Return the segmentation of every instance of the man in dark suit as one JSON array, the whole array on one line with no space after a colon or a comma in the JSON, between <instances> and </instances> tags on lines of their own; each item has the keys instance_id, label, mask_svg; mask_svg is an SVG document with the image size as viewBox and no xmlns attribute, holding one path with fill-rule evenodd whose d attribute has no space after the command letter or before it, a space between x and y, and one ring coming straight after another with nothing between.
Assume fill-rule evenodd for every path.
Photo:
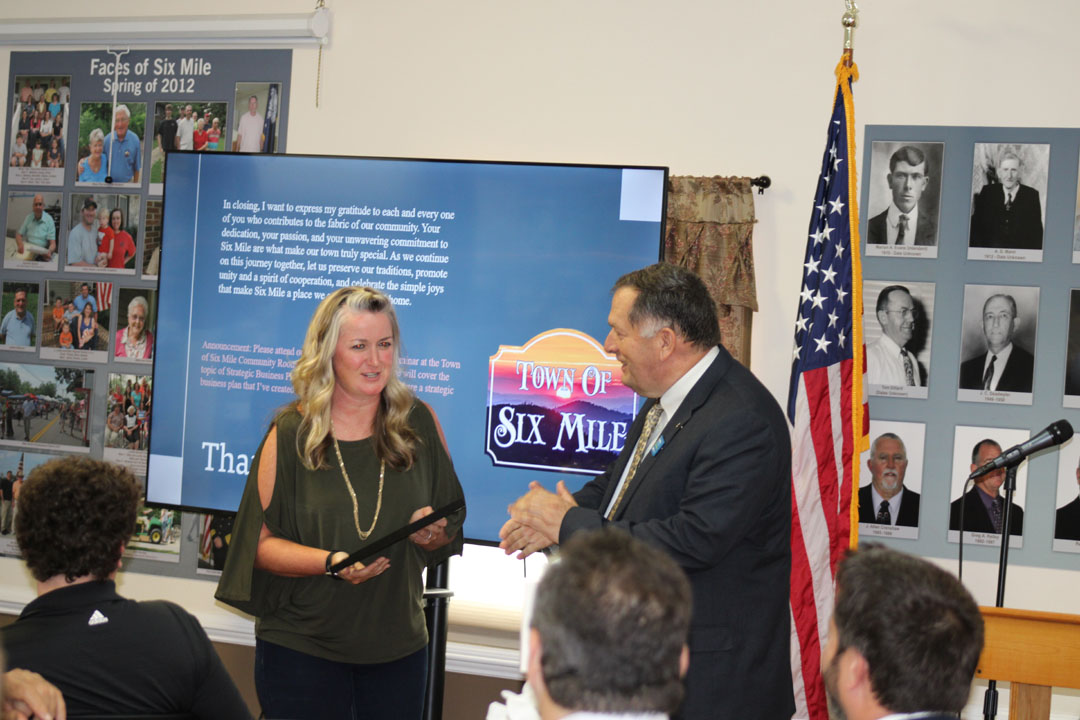
<instances>
[{"instance_id":1,"label":"man in dark suit","mask_svg":"<svg viewBox=\"0 0 1080 720\"><path fill-rule=\"evenodd\" d=\"M961 507L963 503L963 531L968 532L979 532L1000 534L1004 515L1004 499L1000 494L1000 489L1005 479L1006 469L1000 468L982 476L976 480L973 488L964 496L953 501L950 506L950 530L960 530ZM972 463L969 469L973 471L1001 455L1001 446L992 439L983 439L974 446L972 453ZM1023 535L1023 510L1016 503L1012 503L1009 533L1013 535Z\"/></svg>"},{"instance_id":2,"label":"man in dark suit","mask_svg":"<svg viewBox=\"0 0 1080 720\"><path fill-rule=\"evenodd\" d=\"M900 437L893 433L884 433L874 440L867 463L871 476L871 483L861 488L858 495L859 509L859 522L877 524L913 527L918 526L920 495L904 486L907 464L906 449Z\"/></svg>"},{"instance_id":3,"label":"man in dark suit","mask_svg":"<svg viewBox=\"0 0 1080 720\"><path fill-rule=\"evenodd\" d=\"M985 185L974 198L969 243L971 247L1022 249L1042 249L1043 243L1042 213L1039 192L1033 188L1020 183L1021 161L1015 153L1007 152L1002 157L996 170L998 181Z\"/></svg>"},{"instance_id":4,"label":"man in dark suit","mask_svg":"<svg viewBox=\"0 0 1080 720\"><path fill-rule=\"evenodd\" d=\"M857 720L878 720L884 717L953 720L966 704L984 639L983 619L972 596L954 576L927 561L877 545L869 545L851 553L840 563L837 574L835 600L828 640L822 656L822 670L831 716Z\"/></svg>"},{"instance_id":5,"label":"man in dark suit","mask_svg":"<svg viewBox=\"0 0 1080 720\"><path fill-rule=\"evenodd\" d=\"M982 325L988 351L961 363L959 384L961 389L1019 392L1032 392L1034 364L1033 355L1012 342L1020 321L1015 300L1011 295L995 294L985 301L982 313Z\"/></svg>"},{"instance_id":6,"label":"man in dark suit","mask_svg":"<svg viewBox=\"0 0 1080 720\"><path fill-rule=\"evenodd\" d=\"M687 270L662 263L623 276L615 284L605 349L622 362L622 382L648 400L628 432L624 449L610 468L572 496L561 481L553 494L536 484L510 508L511 518L501 531L503 549L524 555L588 529L615 526L668 553L688 574L694 598L689 643L691 656L686 697L679 716L688 719L788 720L794 711L789 652L790 516L790 441L786 418L768 390L720 346L714 304L701 280Z\"/></svg>"},{"instance_id":7,"label":"man in dark suit","mask_svg":"<svg viewBox=\"0 0 1080 720\"><path fill-rule=\"evenodd\" d=\"M1080 496L1056 510L1055 539L1080 541ZM1076 472L1077 480L1080 484L1080 466Z\"/></svg>"},{"instance_id":8,"label":"man in dark suit","mask_svg":"<svg viewBox=\"0 0 1080 720\"><path fill-rule=\"evenodd\" d=\"M937 232L936 219L927 213L920 212L919 201L929 182L925 156L921 149L907 144L894 152L890 159L887 179L892 195L892 202L886 210L870 219L868 226L868 243L875 244L932 246L937 244Z\"/></svg>"}]
</instances>

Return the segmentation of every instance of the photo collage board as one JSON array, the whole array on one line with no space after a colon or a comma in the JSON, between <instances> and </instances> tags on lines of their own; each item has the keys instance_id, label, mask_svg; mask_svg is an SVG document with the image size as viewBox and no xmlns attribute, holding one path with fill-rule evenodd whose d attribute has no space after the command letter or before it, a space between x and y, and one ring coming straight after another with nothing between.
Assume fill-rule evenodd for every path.
<instances>
[{"instance_id":1,"label":"photo collage board","mask_svg":"<svg viewBox=\"0 0 1080 720\"><path fill-rule=\"evenodd\" d=\"M0 188L0 222L5 228L0 287L0 555L20 556L13 530L22 482L36 466L63 455L81 455L125 465L145 485L153 405L153 358L157 340L158 270L168 241L162 237L163 193L168 152L285 152L292 55L290 50L172 50L101 52L11 52L6 111L5 160ZM227 552L232 516L195 515L141 505L135 532L126 552L137 570L176 575L219 572Z\"/></svg>"},{"instance_id":2,"label":"photo collage board","mask_svg":"<svg viewBox=\"0 0 1080 720\"><path fill-rule=\"evenodd\" d=\"M1005 506L1004 470L994 470L969 483L967 475L1061 419L1080 429L1080 129L902 126L868 125L862 147L860 232L863 252L864 321L870 418L870 449L860 457L859 532L862 540L881 540L900 549L932 557L956 557L962 527L965 559L997 562L1002 528L1008 522L1010 564L1075 570L1080 549L1080 437L1029 458L1019 466L1011 505Z\"/></svg>"}]
</instances>

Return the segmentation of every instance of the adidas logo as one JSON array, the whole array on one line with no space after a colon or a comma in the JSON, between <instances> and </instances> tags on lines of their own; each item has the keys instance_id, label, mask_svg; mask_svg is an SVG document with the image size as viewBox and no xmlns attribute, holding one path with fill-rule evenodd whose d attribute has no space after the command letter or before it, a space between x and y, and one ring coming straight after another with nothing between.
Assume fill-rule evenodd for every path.
<instances>
[{"instance_id":1,"label":"adidas logo","mask_svg":"<svg viewBox=\"0 0 1080 720\"><path fill-rule=\"evenodd\" d=\"M93 626L108 623L109 619L103 614L99 610L95 610L89 619L88 625Z\"/></svg>"}]
</instances>

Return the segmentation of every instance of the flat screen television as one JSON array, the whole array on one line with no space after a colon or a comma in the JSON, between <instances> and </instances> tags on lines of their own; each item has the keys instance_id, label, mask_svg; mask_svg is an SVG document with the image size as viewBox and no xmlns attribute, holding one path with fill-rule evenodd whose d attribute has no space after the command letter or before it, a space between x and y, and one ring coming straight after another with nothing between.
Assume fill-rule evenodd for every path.
<instances>
[{"instance_id":1,"label":"flat screen television","mask_svg":"<svg viewBox=\"0 0 1080 720\"><path fill-rule=\"evenodd\" d=\"M438 414L469 507L464 536L471 542L495 543L509 504L536 479L551 489L562 478L575 490L616 455L636 411L636 397L619 382L619 364L602 352L612 284L620 275L659 260L665 210L666 168L342 157L177 152L167 157L147 502L196 511L235 511L259 444L277 410L293 399L290 376L312 314L321 298L341 285L372 285L393 298L402 333L400 376Z\"/></svg>"}]
</instances>

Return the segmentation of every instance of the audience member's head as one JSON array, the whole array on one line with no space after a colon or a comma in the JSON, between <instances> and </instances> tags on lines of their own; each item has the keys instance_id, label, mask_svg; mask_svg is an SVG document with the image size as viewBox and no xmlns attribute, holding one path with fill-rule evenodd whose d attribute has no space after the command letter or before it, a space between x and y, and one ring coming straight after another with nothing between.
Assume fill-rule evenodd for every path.
<instances>
[{"instance_id":1,"label":"audience member's head","mask_svg":"<svg viewBox=\"0 0 1080 720\"><path fill-rule=\"evenodd\" d=\"M910 713L926 711L959 712L965 705L983 643L983 621L974 599L954 576L927 561L880 546L869 545L849 554L841 563L837 574L835 607L830 627L830 635L822 660L823 674L833 716L850 720L870 720L894 713Z\"/></svg>"},{"instance_id":2,"label":"audience member's head","mask_svg":"<svg viewBox=\"0 0 1080 720\"><path fill-rule=\"evenodd\" d=\"M691 610L691 593L684 573L667 555L615 529L576 535L562 547L558 560L548 568L538 587L531 624L528 680L536 692L542 718L557 717L568 710L613 713L675 712L683 696L682 678L688 665L687 637Z\"/></svg>"},{"instance_id":3,"label":"audience member's head","mask_svg":"<svg viewBox=\"0 0 1080 720\"><path fill-rule=\"evenodd\" d=\"M40 583L61 575L68 583L81 578L106 579L116 571L125 545L135 530L136 513L140 498L140 489L132 473L121 466L89 458L63 457L35 467L20 492L15 523L16 539L31 573Z\"/></svg>"}]
</instances>

